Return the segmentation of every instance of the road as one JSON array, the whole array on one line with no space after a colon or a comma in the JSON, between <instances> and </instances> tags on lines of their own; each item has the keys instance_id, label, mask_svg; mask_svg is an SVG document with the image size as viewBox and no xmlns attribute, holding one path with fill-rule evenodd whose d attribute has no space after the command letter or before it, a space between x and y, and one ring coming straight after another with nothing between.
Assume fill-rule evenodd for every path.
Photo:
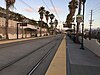
<instances>
[{"instance_id":1,"label":"road","mask_svg":"<svg viewBox=\"0 0 100 75\"><path fill-rule=\"evenodd\" d=\"M18 42L7 44L0 45L0 75L45 75L45 73L54 55L57 50L57 49L59 46L63 37L63 35L57 35L55 36L54 36L46 38L31 40L26 41Z\"/></svg>"}]
</instances>

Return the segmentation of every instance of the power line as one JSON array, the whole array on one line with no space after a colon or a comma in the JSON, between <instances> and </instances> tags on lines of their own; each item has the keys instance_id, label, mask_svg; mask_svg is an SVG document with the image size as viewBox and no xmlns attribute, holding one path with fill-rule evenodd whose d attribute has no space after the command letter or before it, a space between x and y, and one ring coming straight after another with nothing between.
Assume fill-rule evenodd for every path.
<instances>
[{"instance_id":1,"label":"power line","mask_svg":"<svg viewBox=\"0 0 100 75\"><path fill-rule=\"evenodd\" d=\"M100 8L100 4L96 9L93 9L95 12L99 10L100 10L99 6Z\"/></svg>"},{"instance_id":2,"label":"power line","mask_svg":"<svg viewBox=\"0 0 100 75\"><path fill-rule=\"evenodd\" d=\"M99 18L95 18L96 20L100 20L100 16Z\"/></svg>"},{"instance_id":3,"label":"power line","mask_svg":"<svg viewBox=\"0 0 100 75\"><path fill-rule=\"evenodd\" d=\"M97 10L100 7L100 2L98 2L96 5L98 5L97 7L95 7L93 10ZM98 4L99 4L99 5Z\"/></svg>"},{"instance_id":4,"label":"power line","mask_svg":"<svg viewBox=\"0 0 100 75\"><path fill-rule=\"evenodd\" d=\"M47 5L44 0L42 0L45 5L49 10L50 11L49 7Z\"/></svg>"},{"instance_id":5,"label":"power line","mask_svg":"<svg viewBox=\"0 0 100 75\"><path fill-rule=\"evenodd\" d=\"M50 0L51 3L54 9L55 13L59 19L61 21L59 17L55 7L52 0Z\"/></svg>"},{"instance_id":6,"label":"power line","mask_svg":"<svg viewBox=\"0 0 100 75\"><path fill-rule=\"evenodd\" d=\"M100 11L100 8L95 9L93 10L95 14L96 13L99 11Z\"/></svg>"},{"instance_id":7,"label":"power line","mask_svg":"<svg viewBox=\"0 0 100 75\"><path fill-rule=\"evenodd\" d=\"M98 10L93 13L97 13L95 14L99 13L100 9L98 9Z\"/></svg>"},{"instance_id":8,"label":"power line","mask_svg":"<svg viewBox=\"0 0 100 75\"><path fill-rule=\"evenodd\" d=\"M22 0L20 0L21 2L30 8L37 13L35 9L33 8L25 2Z\"/></svg>"}]
</instances>

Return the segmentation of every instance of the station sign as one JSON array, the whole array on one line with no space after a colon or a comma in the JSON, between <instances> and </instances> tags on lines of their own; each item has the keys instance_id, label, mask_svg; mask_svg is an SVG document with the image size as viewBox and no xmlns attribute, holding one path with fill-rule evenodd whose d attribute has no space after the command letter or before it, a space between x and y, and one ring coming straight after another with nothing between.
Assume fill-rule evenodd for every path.
<instances>
[{"instance_id":1,"label":"station sign","mask_svg":"<svg viewBox=\"0 0 100 75\"><path fill-rule=\"evenodd\" d=\"M27 23L20 23L20 26L27 26Z\"/></svg>"},{"instance_id":2,"label":"station sign","mask_svg":"<svg viewBox=\"0 0 100 75\"><path fill-rule=\"evenodd\" d=\"M77 15L76 18L76 22L80 23L83 22L83 15Z\"/></svg>"}]
</instances>

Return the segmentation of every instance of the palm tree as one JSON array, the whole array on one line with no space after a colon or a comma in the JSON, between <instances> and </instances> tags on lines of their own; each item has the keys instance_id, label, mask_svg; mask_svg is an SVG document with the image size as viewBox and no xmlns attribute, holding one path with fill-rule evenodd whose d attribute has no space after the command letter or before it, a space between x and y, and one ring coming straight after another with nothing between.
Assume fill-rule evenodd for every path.
<instances>
[{"instance_id":1,"label":"palm tree","mask_svg":"<svg viewBox=\"0 0 100 75\"><path fill-rule=\"evenodd\" d=\"M79 0L79 5L78 12L79 16L81 13L82 1L83 0Z\"/></svg>"},{"instance_id":2,"label":"palm tree","mask_svg":"<svg viewBox=\"0 0 100 75\"><path fill-rule=\"evenodd\" d=\"M56 28L58 24L58 20L56 18L54 22L55 24L55 28Z\"/></svg>"},{"instance_id":3,"label":"palm tree","mask_svg":"<svg viewBox=\"0 0 100 75\"><path fill-rule=\"evenodd\" d=\"M49 11L45 11L45 18L46 18L47 24L48 26L49 14L50 12ZM47 32L46 32L46 35L47 35ZM47 26L47 27L49 27Z\"/></svg>"},{"instance_id":4,"label":"palm tree","mask_svg":"<svg viewBox=\"0 0 100 75\"><path fill-rule=\"evenodd\" d=\"M54 18L55 17L54 14L50 14L49 17L50 15L51 23L50 21L51 29L53 30L53 22L52 21ZM53 35L53 31L52 31L52 35Z\"/></svg>"},{"instance_id":5,"label":"palm tree","mask_svg":"<svg viewBox=\"0 0 100 75\"><path fill-rule=\"evenodd\" d=\"M49 16L50 16L51 21L50 25L51 23L51 28L53 28L53 22L52 21L54 18L55 17L54 14L50 14Z\"/></svg>"},{"instance_id":6,"label":"palm tree","mask_svg":"<svg viewBox=\"0 0 100 75\"><path fill-rule=\"evenodd\" d=\"M15 1L16 0L5 0L6 4L6 16L5 29L6 39L9 39L8 34L8 23L9 15L8 17L9 13L9 8L14 5Z\"/></svg>"},{"instance_id":7,"label":"palm tree","mask_svg":"<svg viewBox=\"0 0 100 75\"><path fill-rule=\"evenodd\" d=\"M54 23L55 25L54 32L56 35L56 28L58 24L58 21L59 20L55 19Z\"/></svg>"},{"instance_id":8,"label":"palm tree","mask_svg":"<svg viewBox=\"0 0 100 75\"><path fill-rule=\"evenodd\" d=\"M80 24L81 23L77 22L77 26L76 37L76 43L79 43L79 28ZM81 13L82 1L83 0L79 0L78 13L79 16Z\"/></svg>"},{"instance_id":9,"label":"palm tree","mask_svg":"<svg viewBox=\"0 0 100 75\"><path fill-rule=\"evenodd\" d=\"M39 11L41 21L40 30L40 35L41 37L41 33L42 23L43 17L45 10L46 9L42 6L41 8L40 6L38 13Z\"/></svg>"},{"instance_id":10,"label":"palm tree","mask_svg":"<svg viewBox=\"0 0 100 75\"><path fill-rule=\"evenodd\" d=\"M45 13L46 20L48 24L49 13L51 12L47 11Z\"/></svg>"},{"instance_id":11,"label":"palm tree","mask_svg":"<svg viewBox=\"0 0 100 75\"><path fill-rule=\"evenodd\" d=\"M71 27L72 20L74 15L75 15L76 9L78 4L77 0L74 0L70 1L68 6L69 8L70 13L67 15L67 17L66 22L68 27Z\"/></svg>"}]
</instances>

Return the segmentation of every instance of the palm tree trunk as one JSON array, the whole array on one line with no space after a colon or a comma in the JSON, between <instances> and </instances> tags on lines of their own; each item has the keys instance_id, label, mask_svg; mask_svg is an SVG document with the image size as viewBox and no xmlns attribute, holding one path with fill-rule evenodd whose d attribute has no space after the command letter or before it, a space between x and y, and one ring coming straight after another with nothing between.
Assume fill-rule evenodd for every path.
<instances>
[{"instance_id":1,"label":"palm tree trunk","mask_svg":"<svg viewBox=\"0 0 100 75\"><path fill-rule=\"evenodd\" d=\"M8 34L8 20L9 8L6 2L6 16L5 29L6 39L9 39Z\"/></svg>"},{"instance_id":2,"label":"palm tree trunk","mask_svg":"<svg viewBox=\"0 0 100 75\"><path fill-rule=\"evenodd\" d=\"M80 23L77 22L77 26L76 37L76 43L79 43L79 29ZM78 15L82 14L81 13L81 8L82 0L79 0L79 4Z\"/></svg>"},{"instance_id":3,"label":"palm tree trunk","mask_svg":"<svg viewBox=\"0 0 100 75\"><path fill-rule=\"evenodd\" d=\"M42 20L41 18L40 27L40 38L42 35Z\"/></svg>"},{"instance_id":4,"label":"palm tree trunk","mask_svg":"<svg viewBox=\"0 0 100 75\"><path fill-rule=\"evenodd\" d=\"M81 14L81 10L82 0L79 0L79 5L78 14L80 15Z\"/></svg>"}]
</instances>

